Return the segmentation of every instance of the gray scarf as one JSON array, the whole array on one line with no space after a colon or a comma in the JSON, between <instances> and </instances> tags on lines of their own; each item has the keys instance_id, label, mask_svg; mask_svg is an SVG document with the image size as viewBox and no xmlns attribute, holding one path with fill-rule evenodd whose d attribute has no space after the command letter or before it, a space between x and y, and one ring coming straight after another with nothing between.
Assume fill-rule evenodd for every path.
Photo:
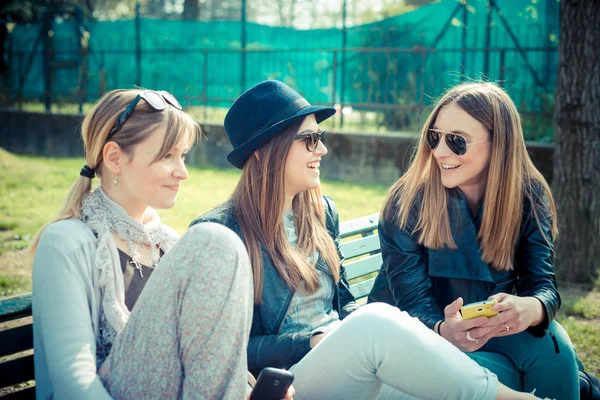
<instances>
[{"instance_id":1,"label":"gray scarf","mask_svg":"<svg viewBox=\"0 0 600 400\"><path fill-rule=\"evenodd\" d=\"M164 253L171 248L177 240L179 236L174 230L165 225L161 224L158 214L151 208L147 208L144 215L144 224L132 219L122 207L113 201L98 187L84 198L81 219L96 235L99 240L94 262L96 268L100 269L100 287L102 295L102 307L107 320L117 333L121 331L125 325L130 313L125 304L125 292L123 278L119 255L113 236L114 233L128 242L133 265L141 274L140 253L140 247L147 244L152 248L151 257L152 263L150 267L154 267L159 260L161 249Z\"/></svg>"}]
</instances>

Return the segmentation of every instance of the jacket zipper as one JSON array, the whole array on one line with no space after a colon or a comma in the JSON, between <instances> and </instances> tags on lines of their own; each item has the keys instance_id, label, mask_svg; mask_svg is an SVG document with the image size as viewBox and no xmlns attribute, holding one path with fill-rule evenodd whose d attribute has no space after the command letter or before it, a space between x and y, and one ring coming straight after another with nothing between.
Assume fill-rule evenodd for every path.
<instances>
[{"instance_id":1,"label":"jacket zipper","mask_svg":"<svg viewBox=\"0 0 600 400\"><path fill-rule=\"evenodd\" d=\"M278 324L276 334L279 334L285 317L291 305L291 300L295 292L291 290L286 301L286 306L283 313L280 315Z\"/></svg>"}]
</instances>

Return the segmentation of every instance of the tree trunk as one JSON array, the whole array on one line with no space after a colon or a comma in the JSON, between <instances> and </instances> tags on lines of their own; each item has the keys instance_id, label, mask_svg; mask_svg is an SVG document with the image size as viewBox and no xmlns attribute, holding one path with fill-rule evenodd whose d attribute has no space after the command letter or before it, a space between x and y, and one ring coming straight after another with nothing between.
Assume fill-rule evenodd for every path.
<instances>
[{"instance_id":1,"label":"tree trunk","mask_svg":"<svg viewBox=\"0 0 600 400\"><path fill-rule=\"evenodd\" d=\"M182 19L187 20L198 20L199 18L199 11L200 13L199 4L199 0L184 0L184 8L182 14Z\"/></svg>"},{"instance_id":2,"label":"tree trunk","mask_svg":"<svg viewBox=\"0 0 600 400\"><path fill-rule=\"evenodd\" d=\"M556 264L559 278L574 283L590 282L597 276L600 263L600 0L560 0L560 13L559 64L556 87L555 122L555 142L554 165L552 185L556 203L560 231L556 251L557 255Z\"/></svg>"},{"instance_id":3,"label":"tree trunk","mask_svg":"<svg viewBox=\"0 0 600 400\"><path fill-rule=\"evenodd\" d=\"M279 26L286 26L286 22L284 8L283 0L279 0L277 3L278 8L279 20Z\"/></svg>"}]
</instances>

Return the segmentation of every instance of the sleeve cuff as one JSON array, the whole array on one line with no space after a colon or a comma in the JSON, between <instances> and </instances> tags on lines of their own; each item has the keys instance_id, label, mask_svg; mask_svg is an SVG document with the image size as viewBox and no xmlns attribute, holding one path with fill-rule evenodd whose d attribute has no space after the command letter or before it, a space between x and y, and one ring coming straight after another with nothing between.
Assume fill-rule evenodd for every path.
<instances>
[{"instance_id":1,"label":"sleeve cuff","mask_svg":"<svg viewBox=\"0 0 600 400\"><path fill-rule=\"evenodd\" d=\"M545 317L543 321L538 325L527 328L528 332L535 337L540 338L544 336L550 324L551 320L550 314L550 310L547 304L539 297L534 295L533 297L537 299L542 305L544 311Z\"/></svg>"}]
</instances>

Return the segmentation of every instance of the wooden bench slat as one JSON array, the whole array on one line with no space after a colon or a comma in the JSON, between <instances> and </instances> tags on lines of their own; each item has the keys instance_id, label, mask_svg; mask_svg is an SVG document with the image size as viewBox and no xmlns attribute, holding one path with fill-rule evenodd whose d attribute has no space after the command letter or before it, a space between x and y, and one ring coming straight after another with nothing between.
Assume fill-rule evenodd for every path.
<instances>
[{"instance_id":1,"label":"wooden bench slat","mask_svg":"<svg viewBox=\"0 0 600 400\"><path fill-rule=\"evenodd\" d=\"M377 254L346 265L345 264L346 275L348 280L353 279L377 271L379 271L382 263L382 258L381 254Z\"/></svg>"},{"instance_id":2,"label":"wooden bench slat","mask_svg":"<svg viewBox=\"0 0 600 400\"><path fill-rule=\"evenodd\" d=\"M35 395L35 386L33 386L1 397L2 400L35 400L36 396Z\"/></svg>"},{"instance_id":3,"label":"wooden bench slat","mask_svg":"<svg viewBox=\"0 0 600 400\"><path fill-rule=\"evenodd\" d=\"M342 243L340 247L344 255L347 259L380 250L380 241L378 235L372 235L346 243Z\"/></svg>"},{"instance_id":4,"label":"wooden bench slat","mask_svg":"<svg viewBox=\"0 0 600 400\"><path fill-rule=\"evenodd\" d=\"M32 324L25 325L0 331L0 357L24 351L33 349L33 328Z\"/></svg>"},{"instance_id":5,"label":"wooden bench slat","mask_svg":"<svg viewBox=\"0 0 600 400\"><path fill-rule=\"evenodd\" d=\"M372 279L369 279L353 285L351 285L350 290L350 291L357 300L362 298L368 296L371 290L371 289L374 284L375 278L370 278Z\"/></svg>"},{"instance_id":6,"label":"wooden bench slat","mask_svg":"<svg viewBox=\"0 0 600 400\"><path fill-rule=\"evenodd\" d=\"M2 363L0 363L0 387L4 388L12 385L25 382L34 379L34 362L33 355L29 355Z\"/></svg>"},{"instance_id":7,"label":"wooden bench slat","mask_svg":"<svg viewBox=\"0 0 600 400\"><path fill-rule=\"evenodd\" d=\"M31 304L31 292L26 294L22 294L5 298L0 301L0 322L9 321L27 316L31 316L32 311Z\"/></svg>"},{"instance_id":8,"label":"wooden bench slat","mask_svg":"<svg viewBox=\"0 0 600 400\"><path fill-rule=\"evenodd\" d=\"M367 231L372 231L378 227L379 213L340 223L340 234L341 238L352 236Z\"/></svg>"}]
</instances>

